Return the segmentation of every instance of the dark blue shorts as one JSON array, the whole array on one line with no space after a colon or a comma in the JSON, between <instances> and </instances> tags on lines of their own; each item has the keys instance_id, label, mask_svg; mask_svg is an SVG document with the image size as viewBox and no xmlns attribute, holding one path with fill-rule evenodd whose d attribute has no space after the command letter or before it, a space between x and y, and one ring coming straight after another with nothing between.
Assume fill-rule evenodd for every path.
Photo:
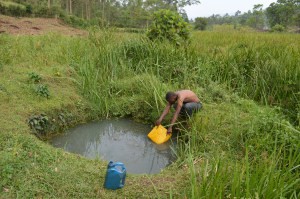
<instances>
[{"instance_id":1,"label":"dark blue shorts","mask_svg":"<svg viewBox=\"0 0 300 199\"><path fill-rule=\"evenodd\" d=\"M202 103L200 102L190 102L188 103L183 103L183 105L181 109L179 114L182 116L187 116L191 117L194 112L198 112L202 107ZM176 111L177 105L177 103L173 104L173 106Z\"/></svg>"}]
</instances>

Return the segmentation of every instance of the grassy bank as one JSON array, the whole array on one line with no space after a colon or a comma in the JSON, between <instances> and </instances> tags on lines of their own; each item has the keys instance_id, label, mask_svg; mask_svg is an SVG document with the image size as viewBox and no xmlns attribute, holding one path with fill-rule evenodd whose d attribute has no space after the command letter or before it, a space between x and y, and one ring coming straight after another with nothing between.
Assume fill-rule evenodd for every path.
<instances>
[{"instance_id":1,"label":"grassy bank","mask_svg":"<svg viewBox=\"0 0 300 199\"><path fill-rule=\"evenodd\" d=\"M0 143L1 197L19 197L116 198L121 196L131 198L226 198L256 198L299 197L299 130L297 126L299 122L299 92L299 68L297 68L299 47L299 36L295 35L220 33L196 33L189 48L175 47L167 43L155 44L136 34L130 34L92 31L87 39L50 34L41 36L0 36L0 100L1 116ZM47 115L46 123L56 124L64 128L52 128L42 125L44 132L36 128L35 133L51 134L80 122L108 117L129 117L148 123L154 122L164 107L164 95L166 91L184 88L192 89L199 95L205 106L186 126L177 125L182 129L178 138L180 142L177 151L178 161L159 175L128 175L125 188L117 191L109 191L102 188L107 162L100 160L91 160L53 148L33 135L28 123L33 116ZM264 106L272 96L275 108ZM290 84L287 90L282 90L286 84ZM280 44L272 42L280 39Z\"/></svg>"}]
</instances>

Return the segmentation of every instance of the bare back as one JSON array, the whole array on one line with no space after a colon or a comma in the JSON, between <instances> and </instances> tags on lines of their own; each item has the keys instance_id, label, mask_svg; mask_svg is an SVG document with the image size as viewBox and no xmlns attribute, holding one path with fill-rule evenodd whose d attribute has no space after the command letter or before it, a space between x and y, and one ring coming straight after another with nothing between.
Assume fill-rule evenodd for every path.
<instances>
[{"instance_id":1,"label":"bare back","mask_svg":"<svg viewBox=\"0 0 300 199\"><path fill-rule=\"evenodd\" d=\"M183 103L194 102L200 102L200 101L196 94L193 92L189 90L182 90L175 92L178 96L178 100L182 101Z\"/></svg>"}]
</instances>

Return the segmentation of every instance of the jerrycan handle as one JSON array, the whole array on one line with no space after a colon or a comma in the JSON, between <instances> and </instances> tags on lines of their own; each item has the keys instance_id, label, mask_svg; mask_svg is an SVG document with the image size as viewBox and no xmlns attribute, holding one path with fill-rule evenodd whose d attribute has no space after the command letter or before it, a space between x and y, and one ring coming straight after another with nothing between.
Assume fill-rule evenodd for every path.
<instances>
[{"instance_id":1,"label":"jerrycan handle","mask_svg":"<svg viewBox=\"0 0 300 199\"><path fill-rule=\"evenodd\" d=\"M116 162L115 164L114 162L114 166L121 166L122 168L122 170L126 170L124 164L120 162Z\"/></svg>"},{"instance_id":2,"label":"jerrycan handle","mask_svg":"<svg viewBox=\"0 0 300 199\"><path fill-rule=\"evenodd\" d=\"M108 165L107 164L107 168L111 168L115 166L114 165L113 161L110 161Z\"/></svg>"},{"instance_id":3,"label":"jerrycan handle","mask_svg":"<svg viewBox=\"0 0 300 199\"><path fill-rule=\"evenodd\" d=\"M126 169L123 163L119 162L115 162L115 163L112 161L110 161L107 167L108 169L111 168L115 168L113 167L119 166L123 169L122 170L126 172Z\"/></svg>"}]
</instances>

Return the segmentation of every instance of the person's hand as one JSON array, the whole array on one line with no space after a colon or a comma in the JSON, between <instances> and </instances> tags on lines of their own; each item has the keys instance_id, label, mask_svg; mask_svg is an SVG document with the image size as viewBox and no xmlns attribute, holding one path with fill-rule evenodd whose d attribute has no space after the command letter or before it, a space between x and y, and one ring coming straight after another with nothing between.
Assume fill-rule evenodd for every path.
<instances>
[{"instance_id":1,"label":"person's hand","mask_svg":"<svg viewBox=\"0 0 300 199\"><path fill-rule=\"evenodd\" d=\"M161 120L158 119L155 123L156 126L159 126L161 124Z\"/></svg>"},{"instance_id":2,"label":"person's hand","mask_svg":"<svg viewBox=\"0 0 300 199\"><path fill-rule=\"evenodd\" d=\"M172 126L170 126L167 131L167 135L168 135L172 133Z\"/></svg>"}]
</instances>

